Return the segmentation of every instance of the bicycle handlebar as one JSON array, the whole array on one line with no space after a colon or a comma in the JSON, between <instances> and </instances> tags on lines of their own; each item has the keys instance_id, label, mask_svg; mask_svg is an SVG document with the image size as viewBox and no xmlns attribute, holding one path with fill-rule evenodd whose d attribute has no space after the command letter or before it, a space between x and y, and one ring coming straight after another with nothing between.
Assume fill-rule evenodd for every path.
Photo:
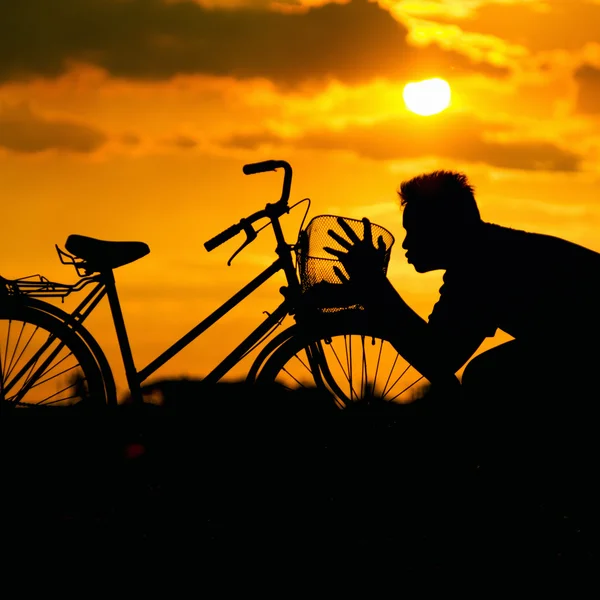
<instances>
[{"instance_id":1,"label":"bicycle handlebar","mask_svg":"<svg viewBox=\"0 0 600 600\"><path fill-rule=\"evenodd\" d=\"M291 188L292 170L291 166L288 162L280 160L268 160L244 165L242 170L244 174L249 175L275 170L279 168L284 168L284 180L282 188L282 195L279 201L273 205L267 205L267 209L261 210L233 225L229 227L204 243L206 250L211 251L235 236L254 222L259 219L265 217L271 217L275 214L279 216L288 211L287 203ZM273 214L273 207L277 208Z\"/></svg>"},{"instance_id":2,"label":"bicycle handlebar","mask_svg":"<svg viewBox=\"0 0 600 600\"><path fill-rule=\"evenodd\" d=\"M273 171L279 168L284 168L284 180L283 184L282 195L279 202L283 204L287 202L290 193L292 176L292 170L291 166L288 162L281 160L269 160L260 162L247 164L243 166L243 174L250 175L269 171Z\"/></svg>"},{"instance_id":3,"label":"bicycle handlebar","mask_svg":"<svg viewBox=\"0 0 600 600\"><path fill-rule=\"evenodd\" d=\"M204 243L205 248L210 251L232 238L242 231L246 231L247 237L252 237L254 233L252 226L253 223L265 217L271 217L273 214L280 215L286 210L280 208L273 213L272 210L266 209L261 210L254 213L248 217L242 219L237 223L229 227ZM276 205L271 205L271 208L278 206Z\"/></svg>"},{"instance_id":4,"label":"bicycle handlebar","mask_svg":"<svg viewBox=\"0 0 600 600\"><path fill-rule=\"evenodd\" d=\"M206 242L205 241L204 245L207 251L211 251L225 242L234 237L241 231L242 227L240 222L229 227Z\"/></svg>"},{"instance_id":5,"label":"bicycle handlebar","mask_svg":"<svg viewBox=\"0 0 600 600\"><path fill-rule=\"evenodd\" d=\"M269 171L276 170L277 166L281 166L279 163L282 161L268 160L260 162L247 164L243 166L243 174L249 175Z\"/></svg>"}]
</instances>

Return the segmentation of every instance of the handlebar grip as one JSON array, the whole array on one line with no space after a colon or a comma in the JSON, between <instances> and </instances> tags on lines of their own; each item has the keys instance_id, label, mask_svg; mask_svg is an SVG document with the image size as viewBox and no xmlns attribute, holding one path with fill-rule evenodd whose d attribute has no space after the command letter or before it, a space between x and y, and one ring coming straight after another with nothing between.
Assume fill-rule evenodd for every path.
<instances>
[{"instance_id":1,"label":"handlebar grip","mask_svg":"<svg viewBox=\"0 0 600 600\"><path fill-rule=\"evenodd\" d=\"M229 227L206 242L205 241L204 245L207 251L211 251L225 242L232 238L240 232L242 228L239 223L233 225Z\"/></svg>"},{"instance_id":2,"label":"handlebar grip","mask_svg":"<svg viewBox=\"0 0 600 600\"><path fill-rule=\"evenodd\" d=\"M269 171L273 171L277 168L281 166L281 161L270 160L260 162L247 164L243 166L243 173L247 175L255 174L264 172Z\"/></svg>"}]
</instances>

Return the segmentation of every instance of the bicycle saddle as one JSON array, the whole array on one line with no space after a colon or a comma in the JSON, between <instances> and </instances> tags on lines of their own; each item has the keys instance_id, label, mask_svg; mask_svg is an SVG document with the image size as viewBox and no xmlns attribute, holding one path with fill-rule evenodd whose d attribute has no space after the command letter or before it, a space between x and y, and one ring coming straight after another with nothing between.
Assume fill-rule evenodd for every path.
<instances>
[{"instance_id":1,"label":"bicycle saddle","mask_svg":"<svg viewBox=\"0 0 600 600\"><path fill-rule=\"evenodd\" d=\"M72 234L68 237L65 246L66 250L78 258L82 259L87 262L90 266L99 271L116 268L133 262L146 255L150 252L148 245L142 242L128 241L106 241L81 235Z\"/></svg>"}]
</instances>

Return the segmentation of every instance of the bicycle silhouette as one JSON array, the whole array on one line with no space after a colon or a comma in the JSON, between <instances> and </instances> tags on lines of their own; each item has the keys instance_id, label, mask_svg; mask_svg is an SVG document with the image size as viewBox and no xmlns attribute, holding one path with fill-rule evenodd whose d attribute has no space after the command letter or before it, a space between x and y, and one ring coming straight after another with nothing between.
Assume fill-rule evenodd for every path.
<instances>
[{"instance_id":1,"label":"bicycle silhouette","mask_svg":"<svg viewBox=\"0 0 600 600\"><path fill-rule=\"evenodd\" d=\"M74 285L51 282L40 275L12 280L0 278L0 400L17 406L118 405L117 392L110 364L99 344L83 323L105 295L108 299L130 395L134 402L143 402L142 384L159 368L277 273L283 272L287 284L279 289L284 300L202 380L207 383L217 383L241 360L256 349L257 355L249 368L245 381L249 383L277 383L284 389L316 388L324 392L341 408L362 399L376 398L399 402L412 400L427 381L402 359L397 340L391 342L386 333L371 323L367 312L353 297L349 286L341 284L333 270L336 265L344 271L339 262L321 249L325 246L336 247L327 230L341 230L335 215L318 215L303 229L311 199L306 198L290 206L288 202L293 170L286 161L268 160L245 165L242 172L247 175L283 169L284 175L281 198L226 229L205 243L206 250L211 251L244 231L246 239L230 258L228 263L257 237L258 232L270 225L276 241L274 262L144 368L136 369L114 278L114 269L135 261L150 253L146 243L130 241L106 241L79 235L69 235L64 250L55 245L62 264L73 265L80 279ZM308 204L295 244L286 241L280 222L281 217L307 200ZM93 288L70 314L45 299L62 298L89 287ZM373 223L373 236L383 235L387 247L386 272L394 237L385 229ZM362 222L344 217L345 222L362 235ZM295 322L276 333L289 315ZM257 230L254 224L266 218L266 223Z\"/></svg>"}]
</instances>

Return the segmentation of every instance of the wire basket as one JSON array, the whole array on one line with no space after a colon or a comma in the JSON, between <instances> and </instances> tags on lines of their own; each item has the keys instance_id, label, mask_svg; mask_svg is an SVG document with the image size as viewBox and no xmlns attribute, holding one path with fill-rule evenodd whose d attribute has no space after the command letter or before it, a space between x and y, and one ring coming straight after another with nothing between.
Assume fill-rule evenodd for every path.
<instances>
[{"instance_id":1,"label":"wire basket","mask_svg":"<svg viewBox=\"0 0 600 600\"><path fill-rule=\"evenodd\" d=\"M324 250L324 247L346 251L327 231L331 230L347 240L347 235L337 221L340 217L333 215L320 215L314 217L300 234L297 249L297 264L302 290L305 295L309 294L312 298L311 304L321 310L333 311L362 308L349 287L342 284L333 268L337 266L346 277L347 273L339 260ZM382 226L371 222L372 239L376 247L379 236L383 238L386 249L383 267L383 271L386 275L394 239L393 235ZM362 240L364 233L364 226L362 220L345 217L341 217Z\"/></svg>"}]
</instances>

